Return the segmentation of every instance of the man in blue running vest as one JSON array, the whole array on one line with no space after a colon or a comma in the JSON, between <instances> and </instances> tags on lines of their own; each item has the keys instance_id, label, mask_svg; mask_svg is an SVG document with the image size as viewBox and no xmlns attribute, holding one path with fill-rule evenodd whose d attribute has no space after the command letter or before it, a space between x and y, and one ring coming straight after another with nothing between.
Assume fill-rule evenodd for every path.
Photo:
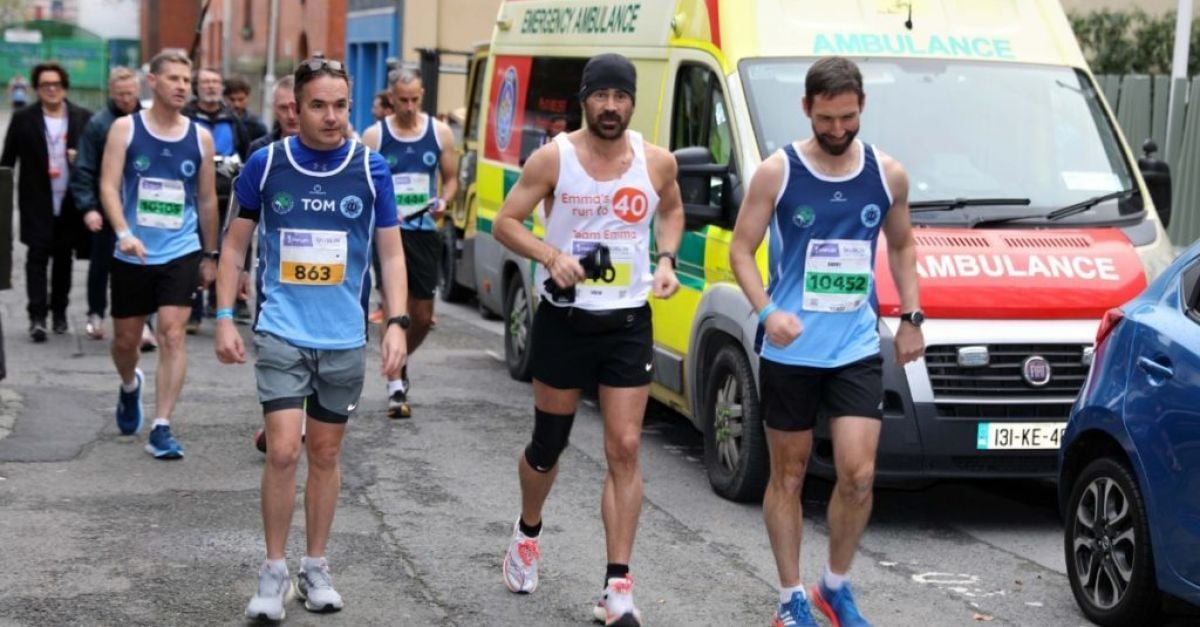
<instances>
[{"instance_id":1,"label":"man in blue running vest","mask_svg":"<svg viewBox=\"0 0 1200 627\"><path fill-rule=\"evenodd\" d=\"M770 456L770 480L764 496L763 513L782 588L774 625L815 625L808 605L811 600L836 626L857 627L870 624L859 614L846 577L871 511L875 461L881 426L883 389L878 306L875 296L875 252L880 230L886 235L888 263L900 296L902 316L893 329L897 364L918 360L923 353L915 245L909 217L907 175L898 162L869 144L855 139L865 98L860 71L852 61L835 56L816 61L807 74L803 109L812 122L813 137L787 145L764 161L753 177L737 221L729 255L733 272L760 319L760 394ZM799 561L802 530L801 493L813 441L812 430L818 417L829 420L837 478L828 509L829 561L819 582L806 594L800 579ZM769 281L766 291L754 254L769 228Z\"/></svg>"},{"instance_id":2,"label":"man in blue running vest","mask_svg":"<svg viewBox=\"0 0 1200 627\"><path fill-rule=\"evenodd\" d=\"M297 466L304 432L308 467L305 503L306 553L301 562L296 586L309 612L340 611L344 601L333 585L325 555L340 488L340 450L348 418L359 402L365 369L366 313L371 286L367 278L372 242L379 247L389 316L382 335L382 373L398 371L405 361L406 295L405 264L390 173L383 158L344 136L350 108L349 77L340 61L315 58L304 61L294 74L296 103L299 110L299 135L280 140L252 155L234 188L240 211L225 235L219 271L215 350L222 363L244 363L246 356L242 339L232 320L238 280L250 238L258 228L258 314L254 328L257 353L255 373L268 444L262 482L262 511L267 556L259 571L259 585L244 614L251 619L282 620L290 581L285 560L286 541L293 514Z\"/></svg>"},{"instance_id":3,"label":"man in blue running vest","mask_svg":"<svg viewBox=\"0 0 1200 627\"><path fill-rule=\"evenodd\" d=\"M430 329L434 310L434 298L441 247L437 224L457 189L457 159L454 153L453 133L447 125L430 115L421 113L424 90L419 71L403 68L390 74L390 97L394 112L366 130L363 135L363 143L386 159L392 175L403 238L409 294L408 309L412 317L412 325L407 331L407 345L410 355L416 352ZM411 416L408 394L409 381L406 370L388 374L388 417L407 418Z\"/></svg>"},{"instance_id":4,"label":"man in blue running vest","mask_svg":"<svg viewBox=\"0 0 1200 627\"><path fill-rule=\"evenodd\" d=\"M119 430L128 435L137 432L143 420L142 407L143 374L137 366L142 335L147 315L156 314L158 343L161 350L156 377L156 413L145 450L158 459L180 459L184 451L171 432L170 418L182 388L187 367L185 327L194 290L214 280L216 266L217 216L212 135L180 113L189 95L191 64L186 56L178 52L162 52L151 60L148 81L153 94L152 108L115 120L108 134L101 165L101 202L118 241L111 269L111 314L115 324L112 357L122 380L116 415Z\"/></svg>"}]
</instances>

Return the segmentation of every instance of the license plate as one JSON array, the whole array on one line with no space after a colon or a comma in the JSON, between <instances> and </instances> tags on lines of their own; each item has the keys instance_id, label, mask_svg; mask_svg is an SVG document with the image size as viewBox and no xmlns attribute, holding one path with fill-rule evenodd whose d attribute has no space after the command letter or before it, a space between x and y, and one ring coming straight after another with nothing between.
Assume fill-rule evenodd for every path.
<instances>
[{"instance_id":1,"label":"license plate","mask_svg":"<svg viewBox=\"0 0 1200 627\"><path fill-rule=\"evenodd\" d=\"M1066 426L1066 422L1040 423L983 422L978 424L976 450L1001 450L1046 449L1055 450L1060 448L1062 437Z\"/></svg>"}]
</instances>

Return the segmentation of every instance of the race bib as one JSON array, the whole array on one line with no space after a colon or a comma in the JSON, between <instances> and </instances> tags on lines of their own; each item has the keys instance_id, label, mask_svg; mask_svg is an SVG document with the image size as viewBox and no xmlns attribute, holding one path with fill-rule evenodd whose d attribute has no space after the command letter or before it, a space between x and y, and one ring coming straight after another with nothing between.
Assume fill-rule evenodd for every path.
<instances>
[{"instance_id":1,"label":"race bib","mask_svg":"<svg viewBox=\"0 0 1200 627\"><path fill-rule=\"evenodd\" d=\"M185 187L181 180L145 177L139 179L136 210L136 222L138 226L175 230L182 228L184 220L183 216L185 207Z\"/></svg>"},{"instance_id":2,"label":"race bib","mask_svg":"<svg viewBox=\"0 0 1200 627\"><path fill-rule=\"evenodd\" d=\"M605 271L603 276L597 279L590 279L577 285L577 298L582 297L598 299L623 299L627 297L633 282L633 264L635 248L633 244L605 242L609 249L612 268ZM581 259L599 246L601 242L584 240L573 240L571 249L574 256Z\"/></svg>"},{"instance_id":3,"label":"race bib","mask_svg":"<svg viewBox=\"0 0 1200 627\"><path fill-rule=\"evenodd\" d=\"M285 284L317 286L330 286L342 284L345 276L347 252L347 233L339 231L303 230L298 229L280 229L280 282Z\"/></svg>"},{"instance_id":4,"label":"race bib","mask_svg":"<svg viewBox=\"0 0 1200 627\"><path fill-rule=\"evenodd\" d=\"M392 176L398 213L402 219L406 219L426 208L430 203L430 176L426 173L399 173Z\"/></svg>"},{"instance_id":5,"label":"race bib","mask_svg":"<svg viewBox=\"0 0 1200 627\"><path fill-rule=\"evenodd\" d=\"M806 254L805 267L803 308L809 311L838 313L856 311L866 303L869 293L871 274L871 245L869 241L855 240L814 240L809 242Z\"/></svg>"}]
</instances>

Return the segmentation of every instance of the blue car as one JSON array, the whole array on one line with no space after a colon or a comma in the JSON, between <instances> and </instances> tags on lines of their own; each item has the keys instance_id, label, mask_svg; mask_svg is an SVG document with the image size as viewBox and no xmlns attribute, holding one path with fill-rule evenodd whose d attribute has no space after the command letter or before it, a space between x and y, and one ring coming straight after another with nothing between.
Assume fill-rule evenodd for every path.
<instances>
[{"instance_id":1,"label":"blue car","mask_svg":"<svg viewBox=\"0 0 1200 627\"><path fill-rule=\"evenodd\" d=\"M1106 314L1098 330L1092 368L1070 415L1059 458L1059 492L1065 529L1065 552L1069 580L1078 605L1089 619L1104 626L1158 624L1164 593L1200 606L1200 245L1197 241L1135 299Z\"/></svg>"}]
</instances>

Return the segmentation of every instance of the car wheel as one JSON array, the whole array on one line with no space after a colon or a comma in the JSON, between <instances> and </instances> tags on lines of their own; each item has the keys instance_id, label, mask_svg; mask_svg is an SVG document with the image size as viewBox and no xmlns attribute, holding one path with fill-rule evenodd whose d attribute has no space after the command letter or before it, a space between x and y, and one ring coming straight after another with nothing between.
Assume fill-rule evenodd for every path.
<instances>
[{"instance_id":1,"label":"car wheel","mask_svg":"<svg viewBox=\"0 0 1200 627\"><path fill-rule=\"evenodd\" d=\"M707 366L707 374L703 375L704 458L710 484L715 492L726 499L741 502L755 501L762 498L769 472L768 455L761 417L761 411L752 368L741 347L731 342L726 342L718 350Z\"/></svg>"},{"instance_id":2,"label":"car wheel","mask_svg":"<svg viewBox=\"0 0 1200 627\"><path fill-rule=\"evenodd\" d=\"M531 353L534 304L519 277L514 275L508 282L505 293L503 318L505 331L505 359L511 377L518 381L531 381Z\"/></svg>"},{"instance_id":3,"label":"car wheel","mask_svg":"<svg viewBox=\"0 0 1200 627\"><path fill-rule=\"evenodd\" d=\"M458 283L456 273L457 268L456 249L458 242L457 228L452 224L446 224L441 231L442 255L438 273L438 292L443 302L457 303L466 301L471 295L471 291Z\"/></svg>"},{"instance_id":4,"label":"car wheel","mask_svg":"<svg viewBox=\"0 0 1200 627\"><path fill-rule=\"evenodd\" d=\"M1157 588L1145 504L1135 479L1126 466L1111 458L1102 458L1090 463L1074 482L1066 514L1064 544L1069 581L1077 603L1085 615L1095 623L1106 626L1158 624L1152 619L1161 613L1161 596Z\"/></svg>"}]
</instances>

